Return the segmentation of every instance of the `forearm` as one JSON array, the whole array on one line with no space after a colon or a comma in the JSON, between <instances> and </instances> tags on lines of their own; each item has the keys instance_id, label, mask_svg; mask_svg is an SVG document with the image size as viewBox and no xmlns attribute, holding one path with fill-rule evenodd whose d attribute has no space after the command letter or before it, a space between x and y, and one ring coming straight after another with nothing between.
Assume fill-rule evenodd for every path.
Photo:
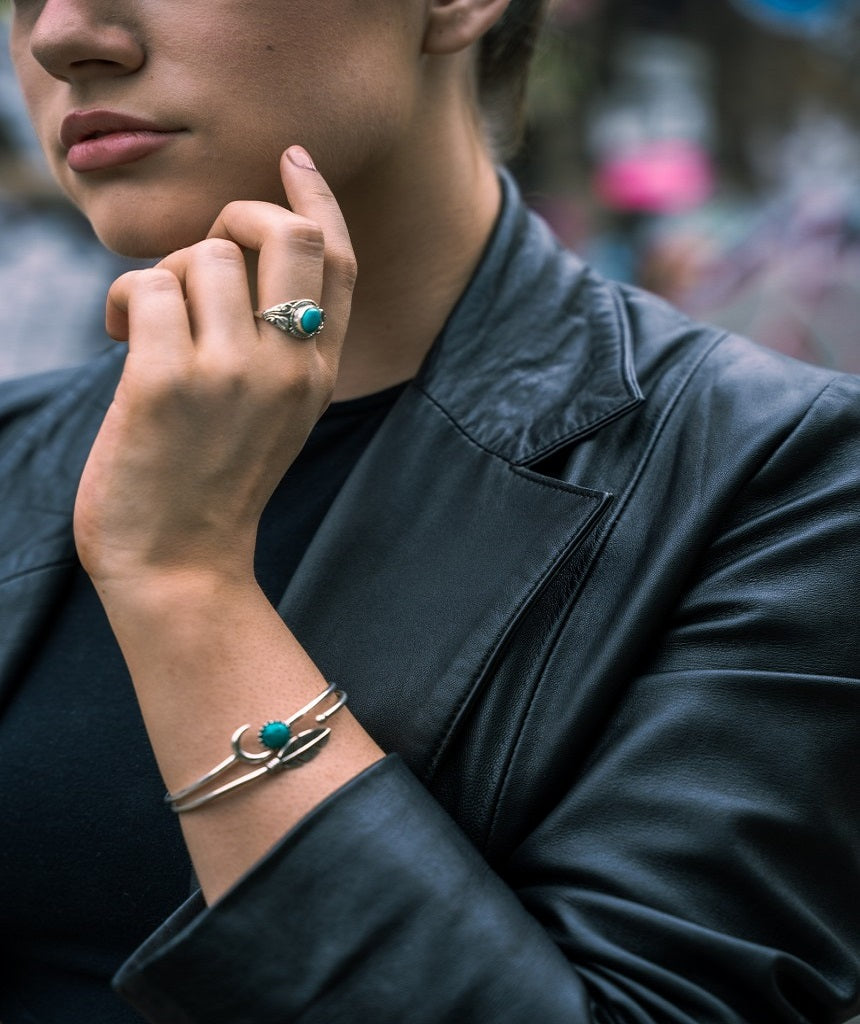
<instances>
[{"instance_id":1,"label":"forearm","mask_svg":"<svg viewBox=\"0 0 860 1024\"><path fill-rule=\"evenodd\" d=\"M128 666L167 790L182 791L231 755L231 738L238 727L291 718L328 685L256 585L253 564L258 526L264 508L331 398L349 315L356 265L342 213L306 152L294 146L281 157L280 170L287 205L235 202L224 207L205 240L167 255L156 268L123 275L110 289L107 311L109 333L130 346L123 373L84 468L75 504L75 540L80 560L96 586ZM324 755L274 779L264 775L181 816L183 829L198 878L209 903L217 899L311 808L382 755L345 710L331 720L332 734ZM324 334L299 335L255 317L255 303L267 308L291 294L319 299L332 321ZM267 762L289 752L284 745Z\"/></svg>"},{"instance_id":2,"label":"forearm","mask_svg":"<svg viewBox=\"0 0 860 1024\"><path fill-rule=\"evenodd\" d=\"M268 720L286 718L319 694L328 684L252 579L230 581L218 576L188 575L169 577L162 575L133 583L99 584L99 592L129 668L151 742L167 789L174 792L194 781L229 754L230 736L239 725L250 723L254 732ZM298 770L263 777L180 817L184 834L206 901L212 903L271 848L276 841L321 800L380 758L383 754L345 708L329 721L333 735L322 754Z\"/></svg>"}]
</instances>

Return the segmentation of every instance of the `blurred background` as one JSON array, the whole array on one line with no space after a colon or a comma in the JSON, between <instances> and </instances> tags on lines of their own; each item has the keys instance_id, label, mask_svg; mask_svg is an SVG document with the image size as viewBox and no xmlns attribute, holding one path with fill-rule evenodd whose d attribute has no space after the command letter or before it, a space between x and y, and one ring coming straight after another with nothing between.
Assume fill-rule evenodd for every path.
<instances>
[{"instance_id":1,"label":"blurred background","mask_svg":"<svg viewBox=\"0 0 860 1024\"><path fill-rule=\"evenodd\" d=\"M695 316L750 335L762 343L812 362L860 373L860 147L860 0L556 0L540 52L530 96L526 144L512 166L530 203L543 214L560 237L604 273L659 293ZM110 344L103 330L103 301L109 282L131 264L102 250L86 224L53 190L24 116L6 52L8 2L0 2L0 378L77 362Z\"/></svg>"},{"instance_id":2,"label":"blurred background","mask_svg":"<svg viewBox=\"0 0 860 1024\"><path fill-rule=\"evenodd\" d=\"M639 284L666 297L696 317L734 329L799 358L860 373L860 0L557 0L532 89L529 137L515 168L531 203L543 213L564 240L607 275Z\"/></svg>"}]
</instances>

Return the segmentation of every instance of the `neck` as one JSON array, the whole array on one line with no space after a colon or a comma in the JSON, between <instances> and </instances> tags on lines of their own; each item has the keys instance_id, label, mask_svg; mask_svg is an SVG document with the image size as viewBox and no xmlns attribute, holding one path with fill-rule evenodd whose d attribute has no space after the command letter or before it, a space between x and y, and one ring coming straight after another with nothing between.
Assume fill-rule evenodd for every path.
<instances>
[{"instance_id":1,"label":"neck","mask_svg":"<svg viewBox=\"0 0 860 1024\"><path fill-rule=\"evenodd\" d=\"M414 377L433 342L467 284L479 260L498 213L501 189L487 148L460 121L460 137L447 138L447 145L428 147L416 157L414 148L405 162L389 161L383 169L375 168L341 198L357 256L359 275L334 400L342 400L371 393ZM448 134L457 135L456 126Z\"/></svg>"}]
</instances>

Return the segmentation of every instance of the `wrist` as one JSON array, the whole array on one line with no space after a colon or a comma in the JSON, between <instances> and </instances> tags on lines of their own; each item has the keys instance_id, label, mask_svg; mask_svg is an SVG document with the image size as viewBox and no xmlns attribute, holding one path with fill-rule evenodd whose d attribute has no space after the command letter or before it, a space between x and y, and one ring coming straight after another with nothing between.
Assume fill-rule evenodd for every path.
<instances>
[{"instance_id":1,"label":"wrist","mask_svg":"<svg viewBox=\"0 0 860 1024\"><path fill-rule=\"evenodd\" d=\"M126 566L122 572L90 574L94 586L115 631L131 623L143 628L179 626L183 623L193 624L195 620L211 621L212 609L241 608L249 602L266 601L254 576L252 568L237 567L176 567L171 569L135 566Z\"/></svg>"}]
</instances>

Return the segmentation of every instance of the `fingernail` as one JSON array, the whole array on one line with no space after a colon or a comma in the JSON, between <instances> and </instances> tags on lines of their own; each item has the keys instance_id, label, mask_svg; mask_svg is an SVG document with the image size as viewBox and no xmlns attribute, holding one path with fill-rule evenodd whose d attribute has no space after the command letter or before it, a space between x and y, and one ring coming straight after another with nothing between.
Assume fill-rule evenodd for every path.
<instances>
[{"instance_id":1,"label":"fingernail","mask_svg":"<svg viewBox=\"0 0 860 1024\"><path fill-rule=\"evenodd\" d=\"M288 157L293 164L304 169L317 170L310 156L305 149L299 146L292 146L287 151Z\"/></svg>"}]
</instances>

